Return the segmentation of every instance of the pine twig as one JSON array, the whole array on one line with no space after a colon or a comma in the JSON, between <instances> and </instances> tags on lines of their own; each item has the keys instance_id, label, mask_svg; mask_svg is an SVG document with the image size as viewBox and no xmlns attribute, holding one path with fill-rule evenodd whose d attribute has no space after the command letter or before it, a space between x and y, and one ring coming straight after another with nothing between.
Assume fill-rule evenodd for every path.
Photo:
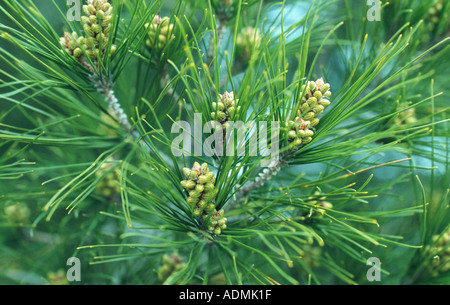
<instances>
[{"instance_id":1,"label":"pine twig","mask_svg":"<svg viewBox=\"0 0 450 305\"><path fill-rule=\"evenodd\" d=\"M113 84L103 78L99 78L95 73L89 76L91 80L98 93L104 96L105 100L117 119L118 123L122 126L126 133L131 133L132 137L138 140L140 136L137 130L133 129L133 128L129 121L127 116L114 93ZM149 151L148 145L145 145L145 150Z\"/></svg>"},{"instance_id":2,"label":"pine twig","mask_svg":"<svg viewBox=\"0 0 450 305\"><path fill-rule=\"evenodd\" d=\"M276 175L284 164L284 162L280 160L272 161L268 168L266 168L261 172L258 175L254 180L240 188L236 194L236 202L240 200L243 196L244 197L254 190L265 185L266 181L271 179L271 177Z\"/></svg>"},{"instance_id":3,"label":"pine twig","mask_svg":"<svg viewBox=\"0 0 450 305\"><path fill-rule=\"evenodd\" d=\"M246 196L251 192L260 187L264 186L267 181L271 179L271 177L277 175L281 168L287 164L287 158L300 149L303 145L294 149L291 149L281 154L278 160L275 160L270 163L269 166L260 172L255 179L249 183L245 185L237 191L234 202L238 202L242 198Z\"/></svg>"},{"instance_id":4,"label":"pine twig","mask_svg":"<svg viewBox=\"0 0 450 305\"><path fill-rule=\"evenodd\" d=\"M132 128L131 124L130 124L127 116L123 109L118 101L117 97L115 96L112 83L107 81L103 78L99 78L97 75L93 74L90 77L98 93L99 93L105 97L105 101L108 103L109 107L117 118L119 124L123 127L126 132L129 132Z\"/></svg>"},{"instance_id":5,"label":"pine twig","mask_svg":"<svg viewBox=\"0 0 450 305\"><path fill-rule=\"evenodd\" d=\"M106 102L108 103L109 107L113 112L116 117L118 122L128 134L129 132L133 138L139 141L141 138L141 136L137 130L133 128L129 121L127 116L114 93L113 84L105 79L99 78L95 73L90 76L92 82L98 93L104 96ZM146 151L146 152L150 153L151 151L150 147L143 141L140 141L142 145ZM164 154L162 154L166 160L170 160L170 158ZM171 87L173 95L177 94ZM167 83L171 82L169 80Z\"/></svg>"}]
</instances>

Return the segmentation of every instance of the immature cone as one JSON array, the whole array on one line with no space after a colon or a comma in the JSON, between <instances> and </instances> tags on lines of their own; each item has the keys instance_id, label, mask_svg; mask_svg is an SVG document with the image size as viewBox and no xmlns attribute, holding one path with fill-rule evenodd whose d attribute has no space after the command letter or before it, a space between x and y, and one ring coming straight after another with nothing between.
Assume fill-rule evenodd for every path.
<instances>
[{"instance_id":1,"label":"immature cone","mask_svg":"<svg viewBox=\"0 0 450 305\"><path fill-rule=\"evenodd\" d=\"M28 220L30 215L30 211L27 205L22 203L16 203L18 204L13 204L6 207L5 207L4 211L7 221L18 224L22 223L26 223Z\"/></svg>"},{"instance_id":2,"label":"immature cone","mask_svg":"<svg viewBox=\"0 0 450 305\"><path fill-rule=\"evenodd\" d=\"M68 281L66 272L62 269L57 270L59 271L52 272L48 272L47 277L49 286L50 285L69 285L69 281Z\"/></svg>"},{"instance_id":3,"label":"immature cone","mask_svg":"<svg viewBox=\"0 0 450 305\"><path fill-rule=\"evenodd\" d=\"M425 248L425 252L434 255L435 262L428 265L428 269L433 276L437 276L439 272L445 272L450 270L450 227L444 234L440 235L434 235L432 238L433 242L433 246L428 246Z\"/></svg>"},{"instance_id":4,"label":"immature cone","mask_svg":"<svg viewBox=\"0 0 450 305\"><path fill-rule=\"evenodd\" d=\"M219 102L213 102L212 105L213 112L211 112L211 117L215 120L222 124L222 128L226 130L228 121L233 121L238 117L238 113L241 107L238 106L239 100L235 100L233 92L226 92L222 95L219 95Z\"/></svg>"},{"instance_id":5,"label":"immature cone","mask_svg":"<svg viewBox=\"0 0 450 305\"><path fill-rule=\"evenodd\" d=\"M111 27L112 13L113 8L107 0L88 0L87 5L83 5L83 10L85 14L81 19L86 36L84 40L84 47L88 56L92 59L97 58L101 49L104 49L108 42Z\"/></svg>"},{"instance_id":6,"label":"immature cone","mask_svg":"<svg viewBox=\"0 0 450 305\"><path fill-rule=\"evenodd\" d=\"M449 21L449 15L448 17L449 10L443 10L444 6L442 0L437 2L432 6L428 10L424 17L425 17L424 23L421 29L422 35L422 41L427 43L432 39L433 31L437 35L439 31L437 28L441 21L446 21L442 25L442 29L448 29Z\"/></svg>"},{"instance_id":7,"label":"immature cone","mask_svg":"<svg viewBox=\"0 0 450 305\"><path fill-rule=\"evenodd\" d=\"M237 35L236 40L236 50L238 55L245 61L250 59L252 50L256 49L261 45L262 36L259 30L249 26L245 28Z\"/></svg>"},{"instance_id":8,"label":"immature cone","mask_svg":"<svg viewBox=\"0 0 450 305\"><path fill-rule=\"evenodd\" d=\"M208 166L205 162L201 165L196 161L191 169L187 168L183 168L183 172L187 179L181 181L181 186L189 191L189 195L186 202L193 208L194 214L202 219L206 223L207 229L217 235L219 235L226 227L226 219L223 215L223 210L217 211L213 202L214 197L217 195L219 189L215 188L215 182L214 173L209 170Z\"/></svg>"},{"instance_id":9,"label":"immature cone","mask_svg":"<svg viewBox=\"0 0 450 305\"><path fill-rule=\"evenodd\" d=\"M222 272L211 277L208 282L208 285L225 285L226 283L226 278L224 273Z\"/></svg>"},{"instance_id":10,"label":"immature cone","mask_svg":"<svg viewBox=\"0 0 450 305\"><path fill-rule=\"evenodd\" d=\"M68 53L78 59L86 65L86 61L82 58L86 54L92 61L103 56L105 48L107 45L111 28L112 14L113 9L110 3L106 0L87 0L87 4L82 6L85 14L81 19L85 36L79 36L75 33L70 34L66 32L60 40L61 44ZM112 45L110 50L111 54L115 52L116 46Z\"/></svg>"},{"instance_id":11,"label":"immature cone","mask_svg":"<svg viewBox=\"0 0 450 305\"><path fill-rule=\"evenodd\" d=\"M309 81L304 85L302 87L302 92L305 91L304 95L301 102L301 106L296 115L306 120L310 121L310 127L316 126L319 122L318 117L330 103L328 99L331 95L331 91L329 91L330 85L324 82L322 78L315 81Z\"/></svg>"},{"instance_id":12,"label":"immature cone","mask_svg":"<svg viewBox=\"0 0 450 305\"><path fill-rule=\"evenodd\" d=\"M162 50L168 43L176 37L173 34L172 36L174 25L170 23L170 17L164 17L162 18L158 15L156 15L151 23L144 24L148 30L148 34L149 38L146 40L146 44L149 48L153 49Z\"/></svg>"},{"instance_id":13,"label":"immature cone","mask_svg":"<svg viewBox=\"0 0 450 305\"><path fill-rule=\"evenodd\" d=\"M96 192L100 195L106 198L112 197L114 195L120 193L120 177L119 170L116 168L113 169L115 163L103 163L100 169L95 173L97 177L105 176L101 180L96 187Z\"/></svg>"},{"instance_id":14,"label":"immature cone","mask_svg":"<svg viewBox=\"0 0 450 305\"><path fill-rule=\"evenodd\" d=\"M323 254L322 253L322 249L319 247L315 245L303 245L299 252L301 259L302 262L310 269L315 269L321 266L320 259L320 258Z\"/></svg>"},{"instance_id":15,"label":"immature cone","mask_svg":"<svg viewBox=\"0 0 450 305\"><path fill-rule=\"evenodd\" d=\"M410 109L406 109L398 114L393 120L393 124L396 125L400 126L406 124L412 124L418 121L416 116L415 109L413 108L408 108ZM398 108L399 110L407 107L408 106L405 102L405 104L401 104Z\"/></svg>"},{"instance_id":16,"label":"immature cone","mask_svg":"<svg viewBox=\"0 0 450 305\"><path fill-rule=\"evenodd\" d=\"M303 85L302 88L304 95L302 99L300 107L297 111L295 119L286 123L288 134L289 147L293 149L311 142L314 134L312 127L316 126L319 122L318 117L331 102L327 99L331 96L330 85L324 82L322 78L315 81L310 81Z\"/></svg>"},{"instance_id":17,"label":"immature cone","mask_svg":"<svg viewBox=\"0 0 450 305\"><path fill-rule=\"evenodd\" d=\"M297 116L294 121L290 121L286 123L288 130L288 136L289 146L291 149L296 147L300 145L304 145L310 143L314 134L314 133L310 128L309 130L310 125L310 121L305 120Z\"/></svg>"},{"instance_id":18,"label":"immature cone","mask_svg":"<svg viewBox=\"0 0 450 305\"><path fill-rule=\"evenodd\" d=\"M71 34L67 32L65 32L63 37L60 38L60 43L64 50L76 58L80 58L83 54L82 50L84 42L84 38L82 37L78 37L77 33L75 31Z\"/></svg>"},{"instance_id":19,"label":"immature cone","mask_svg":"<svg viewBox=\"0 0 450 305\"><path fill-rule=\"evenodd\" d=\"M215 208L212 214L209 219L208 230L212 232L217 235L221 234L221 232L227 228L226 221L227 223L227 218L224 217L224 210L222 209L218 211ZM209 215L203 215L204 220L208 220Z\"/></svg>"},{"instance_id":20,"label":"immature cone","mask_svg":"<svg viewBox=\"0 0 450 305\"><path fill-rule=\"evenodd\" d=\"M326 201L326 197L324 196L323 196L316 199L315 198L316 197L309 197L309 199L315 199L309 202L314 205L316 207L318 207L317 212L321 214L322 216L325 212L326 211L322 208L328 209L332 209L333 207L332 203ZM315 191L314 195L317 197L318 196L321 194L319 191Z\"/></svg>"},{"instance_id":21,"label":"immature cone","mask_svg":"<svg viewBox=\"0 0 450 305\"><path fill-rule=\"evenodd\" d=\"M169 256L165 253L162 258L162 266L158 269L158 273L157 271L159 281L163 282L172 274L180 270L186 266L187 265L183 262L182 258L175 253L174 253L170 256Z\"/></svg>"}]
</instances>

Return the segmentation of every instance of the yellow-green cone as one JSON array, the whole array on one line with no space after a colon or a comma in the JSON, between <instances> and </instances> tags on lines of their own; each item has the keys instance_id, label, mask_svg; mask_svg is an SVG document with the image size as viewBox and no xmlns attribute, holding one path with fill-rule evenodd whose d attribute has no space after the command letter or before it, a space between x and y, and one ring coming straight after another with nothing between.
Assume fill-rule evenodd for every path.
<instances>
[{"instance_id":1,"label":"yellow-green cone","mask_svg":"<svg viewBox=\"0 0 450 305\"><path fill-rule=\"evenodd\" d=\"M442 28L444 29L448 28L450 24L449 21L449 10L443 10L444 6L443 2L444 1L440 0L430 7L423 17L424 21L423 24L419 30L422 36L421 39L422 42L427 43L432 40L434 35L439 35L439 23L442 22Z\"/></svg>"},{"instance_id":2,"label":"yellow-green cone","mask_svg":"<svg viewBox=\"0 0 450 305\"><path fill-rule=\"evenodd\" d=\"M433 260L429 262L427 266L429 271L432 276L436 276L440 273L446 272L450 270L450 246L449 248L450 240L450 227L447 231L442 234L438 235L434 235L432 238L432 244L425 247L425 254L433 256Z\"/></svg>"},{"instance_id":3,"label":"yellow-green cone","mask_svg":"<svg viewBox=\"0 0 450 305\"><path fill-rule=\"evenodd\" d=\"M186 266L187 265L183 262L182 258L175 253L174 253L170 256L169 256L165 253L162 258L162 265L158 270L157 275L158 273L158 278L160 282L164 282L170 275L180 270Z\"/></svg>"},{"instance_id":4,"label":"yellow-green cone","mask_svg":"<svg viewBox=\"0 0 450 305\"><path fill-rule=\"evenodd\" d=\"M310 121L305 120L297 116L294 121L290 121L285 124L288 129L288 135L289 147L292 149L300 145L304 145L309 143L312 139L314 132L310 128Z\"/></svg>"},{"instance_id":5,"label":"yellow-green cone","mask_svg":"<svg viewBox=\"0 0 450 305\"><path fill-rule=\"evenodd\" d=\"M302 90L303 96L300 107L297 111L295 119L286 123L288 141L290 149L294 149L302 145L308 144L312 139L314 132L312 128L316 126L319 122L319 118L318 117L331 102L327 99L331 96L330 85L324 82L322 78L315 81L310 81L302 86Z\"/></svg>"},{"instance_id":6,"label":"yellow-green cone","mask_svg":"<svg viewBox=\"0 0 450 305\"><path fill-rule=\"evenodd\" d=\"M304 95L302 99L300 108L297 113L297 116L301 117L302 119L310 121L310 127L316 126L319 122L318 117L330 103L328 99L331 95L331 91L329 91L330 85L324 82L322 78L315 81L309 81L304 85L302 87L302 92L305 91Z\"/></svg>"},{"instance_id":7,"label":"yellow-green cone","mask_svg":"<svg viewBox=\"0 0 450 305\"><path fill-rule=\"evenodd\" d=\"M195 162L192 168L183 168L183 172L187 180L182 180L181 183L182 187L189 191L189 195L186 202L193 208L194 215L201 218L205 223L207 230L217 235L221 234L226 228L226 223L227 219L223 216L224 212L223 210L217 211L213 202L214 197L218 194L218 190L215 186L215 180L213 172L210 171L206 162L201 165L197 162Z\"/></svg>"},{"instance_id":8,"label":"yellow-green cone","mask_svg":"<svg viewBox=\"0 0 450 305\"><path fill-rule=\"evenodd\" d=\"M393 124L399 126L407 124L412 124L417 122L417 116L416 118L415 108L408 108L410 109L406 109L398 114L393 120ZM408 107L408 104L404 103L398 106L398 110L403 109Z\"/></svg>"},{"instance_id":9,"label":"yellow-green cone","mask_svg":"<svg viewBox=\"0 0 450 305\"><path fill-rule=\"evenodd\" d=\"M174 25L170 23L170 17L164 17L162 18L158 15L156 15L151 23L144 24L148 30L148 34L149 38L146 40L146 44L149 48L154 49L161 50L171 41L176 37L173 34L172 36Z\"/></svg>"},{"instance_id":10,"label":"yellow-green cone","mask_svg":"<svg viewBox=\"0 0 450 305\"><path fill-rule=\"evenodd\" d=\"M245 61L249 60L252 54L252 50L256 50L261 44L262 36L259 30L249 26L245 28L237 35L236 40L236 48L237 56L241 58Z\"/></svg>"},{"instance_id":11,"label":"yellow-green cone","mask_svg":"<svg viewBox=\"0 0 450 305\"><path fill-rule=\"evenodd\" d=\"M228 121L233 121L238 118L238 113L240 109L240 106L238 106L239 100L235 99L233 92L225 92L223 95L219 95L219 102L213 102L212 105L213 112L211 114L212 119L218 121L226 131Z\"/></svg>"},{"instance_id":12,"label":"yellow-green cone","mask_svg":"<svg viewBox=\"0 0 450 305\"><path fill-rule=\"evenodd\" d=\"M86 16L83 16L81 20L83 24L83 29L85 33L84 47L88 56L92 59L98 58L100 50L104 50L105 46L107 45L111 28L112 12L113 8L107 0L88 0L87 5L83 5L83 10Z\"/></svg>"},{"instance_id":13,"label":"yellow-green cone","mask_svg":"<svg viewBox=\"0 0 450 305\"><path fill-rule=\"evenodd\" d=\"M322 194L318 191L315 191L314 196L316 196L307 198L312 200L308 202L314 205L314 207L318 209L315 210L320 214L318 215L322 215L327 211L324 209L331 209L333 208L333 204L327 201L325 196L317 197L321 195Z\"/></svg>"},{"instance_id":14,"label":"yellow-green cone","mask_svg":"<svg viewBox=\"0 0 450 305\"><path fill-rule=\"evenodd\" d=\"M27 223L29 219L30 215L30 211L27 205L22 203L16 203L5 207L4 210L5 216L8 222L19 224Z\"/></svg>"},{"instance_id":15,"label":"yellow-green cone","mask_svg":"<svg viewBox=\"0 0 450 305\"><path fill-rule=\"evenodd\" d=\"M60 38L60 43L62 47L63 47L65 51L76 58L82 57L83 53L82 49L84 42L84 37L79 37L76 32L71 33L65 32L63 37Z\"/></svg>"},{"instance_id":16,"label":"yellow-green cone","mask_svg":"<svg viewBox=\"0 0 450 305\"><path fill-rule=\"evenodd\" d=\"M59 269L58 271L52 272L48 272L47 277L49 286L50 285L69 285L69 281L67 280L67 276L65 270L63 269Z\"/></svg>"},{"instance_id":17,"label":"yellow-green cone","mask_svg":"<svg viewBox=\"0 0 450 305\"><path fill-rule=\"evenodd\" d=\"M82 16L81 20L85 36L79 36L75 33L70 34L66 32L60 40L63 47L69 54L80 60L86 55L92 60L102 57L108 42L111 29L112 14L113 8L107 0L88 0L86 5L83 5L83 9L85 16ZM111 54L115 52L116 46L112 45L110 51Z\"/></svg>"},{"instance_id":18,"label":"yellow-green cone","mask_svg":"<svg viewBox=\"0 0 450 305\"><path fill-rule=\"evenodd\" d=\"M96 187L96 192L100 195L106 198L109 198L115 195L120 193L120 177L119 170L116 168L113 169L115 163L103 163L100 169L95 173L97 177L103 177ZM106 161L112 161L111 159Z\"/></svg>"},{"instance_id":19,"label":"yellow-green cone","mask_svg":"<svg viewBox=\"0 0 450 305\"><path fill-rule=\"evenodd\" d=\"M205 215L203 216L204 220L209 220L208 229L208 231L212 232L217 235L221 234L221 232L227 228L226 221L227 223L227 218L224 217L224 210L220 209L222 210L217 211L215 208L214 210L210 217L208 216L210 215Z\"/></svg>"}]
</instances>

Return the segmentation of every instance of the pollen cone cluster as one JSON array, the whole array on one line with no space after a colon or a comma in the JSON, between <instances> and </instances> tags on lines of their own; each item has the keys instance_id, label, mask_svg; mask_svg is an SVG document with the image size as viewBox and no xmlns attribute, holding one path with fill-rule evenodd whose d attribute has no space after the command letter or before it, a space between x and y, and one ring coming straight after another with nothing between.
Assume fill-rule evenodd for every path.
<instances>
[{"instance_id":1,"label":"pollen cone cluster","mask_svg":"<svg viewBox=\"0 0 450 305\"><path fill-rule=\"evenodd\" d=\"M239 112L241 106L238 106L239 100L235 99L233 92L226 92L222 95L219 95L219 102L213 102L212 105L213 112L211 114L211 118L219 122L226 131L228 124L229 121L232 121L238 118L237 112Z\"/></svg>"},{"instance_id":2,"label":"pollen cone cluster","mask_svg":"<svg viewBox=\"0 0 450 305\"><path fill-rule=\"evenodd\" d=\"M85 16L82 16L81 20L85 36L78 36L75 32L71 34L66 32L62 38L60 38L60 43L69 54L82 61L84 56L85 55L94 61L100 57L103 57L109 38L109 34L111 29L112 13L113 8L107 0L88 0L86 5L83 5L83 9ZM110 51L114 54L116 48L113 44Z\"/></svg>"},{"instance_id":3,"label":"pollen cone cluster","mask_svg":"<svg viewBox=\"0 0 450 305\"><path fill-rule=\"evenodd\" d=\"M162 265L158 270L158 279L162 282L163 282L172 274L180 270L186 266L181 257L175 253L174 252L171 256L164 254L162 258Z\"/></svg>"},{"instance_id":4,"label":"pollen cone cluster","mask_svg":"<svg viewBox=\"0 0 450 305\"><path fill-rule=\"evenodd\" d=\"M433 276L437 276L439 272L440 273L446 272L450 270L450 227L447 231L442 234L438 235L434 235L432 238L433 244L425 247L425 252L435 257L434 261L427 266L430 272Z\"/></svg>"},{"instance_id":5,"label":"pollen cone cluster","mask_svg":"<svg viewBox=\"0 0 450 305\"><path fill-rule=\"evenodd\" d=\"M437 35L442 34L440 28L441 28L445 31L450 25L449 20L449 10L444 8L444 4L442 0L436 2L434 1L428 1L431 2L435 2L435 4L430 7L423 17L424 17L424 21L421 27L420 31L423 33L421 38L422 42L428 42L433 39L433 36Z\"/></svg>"},{"instance_id":6,"label":"pollen cone cluster","mask_svg":"<svg viewBox=\"0 0 450 305\"><path fill-rule=\"evenodd\" d=\"M245 28L237 35L236 42L236 50L239 55L243 60L249 60L252 54L251 52L259 47L261 43L262 36L259 30L249 26Z\"/></svg>"},{"instance_id":7,"label":"pollen cone cluster","mask_svg":"<svg viewBox=\"0 0 450 305\"><path fill-rule=\"evenodd\" d=\"M214 173L209 170L208 166L205 162L201 165L196 161L191 169L184 167L183 172L187 179L181 181L181 186L189 191L189 195L186 202L193 208L194 213L197 217L201 217L202 221L206 223L207 230L217 235L219 235L226 227L227 218L223 217L224 211L222 210L217 211L213 202L214 197L217 195L218 191L215 187L215 182Z\"/></svg>"},{"instance_id":8,"label":"pollen cone cluster","mask_svg":"<svg viewBox=\"0 0 450 305\"><path fill-rule=\"evenodd\" d=\"M49 286L50 285L69 285L69 282L67 278L67 275L64 269L59 269L59 270L52 272L53 271L48 272L47 277Z\"/></svg>"},{"instance_id":9,"label":"pollen cone cluster","mask_svg":"<svg viewBox=\"0 0 450 305\"><path fill-rule=\"evenodd\" d=\"M310 126L312 127L316 126L319 122L318 117L331 102L327 99L331 96L331 92L329 90L330 86L329 83L325 84L322 78L321 78L316 81L310 81L303 85L301 90L306 90L301 102L301 106L296 115L306 120L310 121Z\"/></svg>"},{"instance_id":10,"label":"pollen cone cluster","mask_svg":"<svg viewBox=\"0 0 450 305\"><path fill-rule=\"evenodd\" d=\"M162 18L158 15L156 15L151 23L144 24L148 30L148 34L149 38L146 40L146 44L149 48L153 49L162 50L169 42L175 38L173 34L172 36L174 25L170 23L170 17L164 17Z\"/></svg>"},{"instance_id":11,"label":"pollen cone cluster","mask_svg":"<svg viewBox=\"0 0 450 305\"><path fill-rule=\"evenodd\" d=\"M27 205L22 203L16 203L5 207L4 211L5 217L8 222L19 224L28 222L29 217L31 213Z\"/></svg>"},{"instance_id":12,"label":"pollen cone cluster","mask_svg":"<svg viewBox=\"0 0 450 305\"><path fill-rule=\"evenodd\" d=\"M294 121L290 121L285 124L288 128L288 137L289 143L290 148L293 148L303 144L303 145L307 144L311 141L314 134L313 130L310 129L310 121L305 120L297 116Z\"/></svg>"},{"instance_id":13,"label":"pollen cone cluster","mask_svg":"<svg viewBox=\"0 0 450 305\"><path fill-rule=\"evenodd\" d=\"M101 181L98 184L96 188L96 192L100 195L107 198L119 193L120 191L120 177L119 170L116 168L113 169L114 163L103 163L100 169L95 173L97 177L103 177ZM109 161L113 161L111 158Z\"/></svg>"},{"instance_id":14,"label":"pollen cone cluster","mask_svg":"<svg viewBox=\"0 0 450 305\"><path fill-rule=\"evenodd\" d=\"M65 32L63 37L60 38L60 42L62 47L64 47L65 51L76 58L82 57L83 53L83 52L81 48L84 42L84 37L79 37L76 32L71 33Z\"/></svg>"},{"instance_id":15,"label":"pollen cone cluster","mask_svg":"<svg viewBox=\"0 0 450 305\"><path fill-rule=\"evenodd\" d=\"M409 106L407 103L403 103L398 106L399 111L400 110L405 108L405 110L401 112L394 118L393 123L395 125L400 126L406 124L412 124L417 122L417 116L416 118L415 108L410 108L406 109Z\"/></svg>"},{"instance_id":16,"label":"pollen cone cluster","mask_svg":"<svg viewBox=\"0 0 450 305\"><path fill-rule=\"evenodd\" d=\"M108 42L109 38L109 34L111 29L112 11L113 8L107 0L88 0L88 4L83 6L83 10L86 16L82 16L83 29L86 35L83 46L86 51L86 53L92 60L99 56L100 49L104 49Z\"/></svg>"},{"instance_id":17,"label":"pollen cone cluster","mask_svg":"<svg viewBox=\"0 0 450 305\"><path fill-rule=\"evenodd\" d=\"M309 81L302 86L302 90L303 96L300 107L297 111L295 119L287 122L286 125L288 132L288 137L289 145L291 149L298 147L300 145L304 145L311 142L314 132L312 128L316 126L319 122L319 118L318 117L331 102L327 99L331 96L330 85L324 82L322 78L315 81Z\"/></svg>"},{"instance_id":18,"label":"pollen cone cluster","mask_svg":"<svg viewBox=\"0 0 450 305\"><path fill-rule=\"evenodd\" d=\"M328 209L332 209L333 208L333 204L327 201L326 200L326 196L324 196L318 197L322 194L318 191L315 191L314 196L315 197L310 197L307 199L311 199L310 203L314 205L317 209L316 211L322 215L327 211L322 208Z\"/></svg>"}]
</instances>

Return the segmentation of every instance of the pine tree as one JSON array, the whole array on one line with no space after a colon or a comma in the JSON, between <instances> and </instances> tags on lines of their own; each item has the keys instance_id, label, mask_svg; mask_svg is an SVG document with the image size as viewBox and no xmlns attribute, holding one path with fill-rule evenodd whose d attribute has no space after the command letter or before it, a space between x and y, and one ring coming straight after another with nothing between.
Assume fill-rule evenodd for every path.
<instances>
[{"instance_id":1,"label":"pine tree","mask_svg":"<svg viewBox=\"0 0 450 305\"><path fill-rule=\"evenodd\" d=\"M329 1L285 0L278 2L258 0L129 1L107 0L57 1L1 0L0 11L0 284L81 284L65 278L68 257L81 259L82 284L291 284L449 284L449 110L448 103L449 25L450 1L384 1L371 7L363 1L349 0ZM367 275L369 258L377 258L381 263L381 280L372 282ZM380 21L368 19L369 12L379 9Z\"/></svg>"}]
</instances>

